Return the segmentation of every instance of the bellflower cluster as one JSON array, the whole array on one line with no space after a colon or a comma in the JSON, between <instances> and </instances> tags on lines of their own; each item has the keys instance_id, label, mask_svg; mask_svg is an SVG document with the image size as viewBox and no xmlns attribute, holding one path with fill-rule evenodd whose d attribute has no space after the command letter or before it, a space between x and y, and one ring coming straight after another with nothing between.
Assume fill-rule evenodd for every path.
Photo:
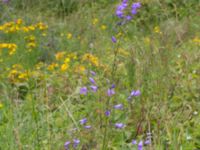
<instances>
[{"instance_id":1,"label":"bellflower cluster","mask_svg":"<svg viewBox=\"0 0 200 150\"><path fill-rule=\"evenodd\" d=\"M73 148L76 149L80 142L80 140L78 139L73 139ZM64 145L65 149L65 150L69 150L70 148L70 144L72 144L72 142L70 141L66 141Z\"/></svg>"},{"instance_id":2,"label":"bellflower cluster","mask_svg":"<svg viewBox=\"0 0 200 150\"><path fill-rule=\"evenodd\" d=\"M96 83L94 79L95 78L89 77L89 80L92 85L89 86L90 88L93 92L97 92L98 88L96 85ZM83 95L87 95L88 91L88 89L85 85L84 87L80 88L80 94ZM94 76L97 74L93 71L90 71L91 75Z\"/></svg>"},{"instance_id":3,"label":"bellflower cluster","mask_svg":"<svg viewBox=\"0 0 200 150\"><path fill-rule=\"evenodd\" d=\"M118 18L127 20L128 21L132 20L133 16L137 14L138 10L141 6L141 3L140 2L136 2L132 4L131 8L131 12L128 8L128 0L123 0L121 4L118 5L115 13Z\"/></svg>"},{"instance_id":4,"label":"bellflower cluster","mask_svg":"<svg viewBox=\"0 0 200 150\"><path fill-rule=\"evenodd\" d=\"M131 143L134 145L137 145L138 148L138 150L143 150L143 146L146 145L152 144L151 143L151 134L148 134L147 132L147 136L145 141L143 143L143 140L140 140L138 144L137 143L137 142L134 138Z\"/></svg>"},{"instance_id":5,"label":"bellflower cluster","mask_svg":"<svg viewBox=\"0 0 200 150\"><path fill-rule=\"evenodd\" d=\"M132 97L136 97L141 95L141 94L140 90L132 90L128 98L129 101L130 99L131 101Z\"/></svg>"},{"instance_id":6,"label":"bellflower cluster","mask_svg":"<svg viewBox=\"0 0 200 150\"><path fill-rule=\"evenodd\" d=\"M115 94L115 89L114 91L115 85L113 84L107 91L107 95L110 97Z\"/></svg>"}]
</instances>

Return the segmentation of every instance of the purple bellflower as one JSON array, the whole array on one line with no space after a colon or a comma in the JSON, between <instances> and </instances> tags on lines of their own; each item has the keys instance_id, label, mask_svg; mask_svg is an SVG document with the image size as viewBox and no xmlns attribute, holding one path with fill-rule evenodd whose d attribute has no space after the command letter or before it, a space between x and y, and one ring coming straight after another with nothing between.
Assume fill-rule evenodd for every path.
<instances>
[{"instance_id":1,"label":"purple bellflower","mask_svg":"<svg viewBox=\"0 0 200 150\"><path fill-rule=\"evenodd\" d=\"M121 129L125 127L126 126L122 123L115 123L115 127L118 129Z\"/></svg>"},{"instance_id":2,"label":"purple bellflower","mask_svg":"<svg viewBox=\"0 0 200 150\"><path fill-rule=\"evenodd\" d=\"M114 106L115 109L119 109L122 110L123 109L123 105L122 104L118 104Z\"/></svg>"},{"instance_id":3,"label":"purple bellflower","mask_svg":"<svg viewBox=\"0 0 200 150\"><path fill-rule=\"evenodd\" d=\"M87 122L87 118L82 118L84 119L79 120L80 124L82 125L86 123Z\"/></svg>"},{"instance_id":4,"label":"purple bellflower","mask_svg":"<svg viewBox=\"0 0 200 150\"><path fill-rule=\"evenodd\" d=\"M97 86L91 85L90 87L93 92L97 92L98 88Z\"/></svg>"},{"instance_id":5,"label":"purple bellflower","mask_svg":"<svg viewBox=\"0 0 200 150\"><path fill-rule=\"evenodd\" d=\"M87 93L87 87L83 87L81 88L80 89L80 94L82 95L86 95Z\"/></svg>"}]
</instances>

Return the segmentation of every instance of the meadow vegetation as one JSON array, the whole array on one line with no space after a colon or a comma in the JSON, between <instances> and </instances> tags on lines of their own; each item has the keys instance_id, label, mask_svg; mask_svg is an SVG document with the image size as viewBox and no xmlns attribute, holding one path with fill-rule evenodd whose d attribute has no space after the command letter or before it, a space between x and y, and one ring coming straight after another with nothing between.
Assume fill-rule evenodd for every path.
<instances>
[{"instance_id":1,"label":"meadow vegetation","mask_svg":"<svg viewBox=\"0 0 200 150\"><path fill-rule=\"evenodd\" d=\"M92 150L200 150L200 10L200 0L116 0L0 0L0 150L66 150L71 149Z\"/></svg>"}]
</instances>

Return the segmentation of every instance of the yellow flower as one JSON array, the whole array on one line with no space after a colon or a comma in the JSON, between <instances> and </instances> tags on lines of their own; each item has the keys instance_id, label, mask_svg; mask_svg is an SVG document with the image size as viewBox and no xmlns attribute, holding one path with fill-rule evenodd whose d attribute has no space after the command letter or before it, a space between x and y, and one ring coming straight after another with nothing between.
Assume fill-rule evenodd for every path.
<instances>
[{"instance_id":1,"label":"yellow flower","mask_svg":"<svg viewBox=\"0 0 200 150\"><path fill-rule=\"evenodd\" d=\"M3 105L0 101L0 109L4 108L3 107Z\"/></svg>"},{"instance_id":2,"label":"yellow flower","mask_svg":"<svg viewBox=\"0 0 200 150\"><path fill-rule=\"evenodd\" d=\"M45 30L49 27L47 25L41 22L40 22L34 26L39 28L39 30Z\"/></svg>"},{"instance_id":3,"label":"yellow flower","mask_svg":"<svg viewBox=\"0 0 200 150\"><path fill-rule=\"evenodd\" d=\"M95 56L94 56L91 54L87 53L83 55L82 60L82 61L86 61L95 66L99 66L99 59Z\"/></svg>"},{"instance_id":4,"label":"yellow flower","mask_svg":"<svg viewBox=\"0 0 200 150\"><path fill-rule=\"evenodd\" d=\"M53 63L49 65L47 69L50 71L54 70L57 66L58 68L58 64L57 63Z\"/></svg>"},{"instance_id":5,"label":"yellow flower","mask_svg":"<svg viewBox=\"0 0 200 150\"><path fill-rule=\"evenodd\" d=\"M69 66L68 64L62 64L60 69L62 70L60 71L64 71L63 72L67 70Z\"/></svg>"},{"instance_id":6,"label":"yellow flower","mask_svg":"<svg viewBox=\"0 0 200 150\"><path fill-rule=\"evenodd\" d=\"M28 78L28 73L26 72L21 72L23 73L19 73L18 78L23 80L27 80Z\"/></svg>"},{"instance_id":7,"label":"yellow flower","mask_svg":"<svg viewBox=\"0 0 200 150\"><path fill-rule=\"evenodd\" d=\"M21 25L23 21L21 20L23 19L17 19L16 22L17 25Z\"/></svg>"},{"instance_id":8,"label":"yellow flower","mask_svg":"<svg viewBox=\"0 0 200 150\"><path fill-rule=\"evenodd\" d=\"M104 30L108 29L107 28L107 26L105 25L101 25L101 29Z\"/></svg>"},{"instance_id":9,"label":"yellow flower","mask_svg":"<svg viewBox=\"0 0 200 150\"><path fill-rule=\"evenodd\" d=\"M35 48L36 47L36 43L35 42L31 42L27 44L27 47L30 48Z\"/></svg>"},{"instance_id":10,"label":"yellow flower","mask_svg":"<svg viewBox=\"0 0 200 150\"><path fill-rule=\"evenodd\" d=\"M67 39L71 39L72 38L72 34L70 33L67 34Z\"/></svg>"},{"instance_id":11,"label":"yellow flower","mask_svg":"<svg viewBox=\"0 0 200 150\"><path fill-rule=\"evenodd\" d=\"M66 64L70 62L70 58L66 57L68 58L65 58L64 63L66 63Z\"/></svg>"},{"instance_id":12,"label":"yellow flower","mask_svg":"<svg viewBox=\"0 0 200 150\"><path fill-rule=\"evenodd\" d=\"M77 73L81 73L85 72L86 68L84 66L80 65L78 66L76 66L75 71Z\"/></svg>"},{"instance_id":13,"label":"yellow flower","mask_svg":"<svg viewBox=\"0 0 200 150\"><path fill-rule=\"evenodd\" d=\"M155 26L154 28L154 32L157 33L162 34L162 32L160 30L159 26Z\"/></svg>"},{"instance_id":14,"label":"yellow flower","mask_svg":"<svg viewBox=\"0 0 200 150\"><path fill-rule=\"evenodd\" d=\"M92 24L95 25L100 21L96 18L94 20L93 18Z\"/></svg>"},{"instance_id":15,"label":"yellow flower","mask_svg":"<svg viewBox=\"0 0 200 150\"><path fill-rule=\"evenodd\" d=\"M59 52L55 54L56 61L57 60L61 60L64 56L66 52Z\"/></svg>"},{"instance_id":16,"label":"yellow flower","mask_svg":"<svg viewBox=\"0 0 200 150\"><path fill-rule=\"evenodd\" d=\"M196 37L195 37L192 41L197 44L200 45L200 38Z\"/></svg>"}]
</instances>

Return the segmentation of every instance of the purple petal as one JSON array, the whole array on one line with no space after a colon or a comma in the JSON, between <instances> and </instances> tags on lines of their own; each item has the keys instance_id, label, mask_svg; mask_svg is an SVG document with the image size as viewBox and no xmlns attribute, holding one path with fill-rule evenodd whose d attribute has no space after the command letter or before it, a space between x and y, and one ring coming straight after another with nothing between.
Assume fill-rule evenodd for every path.
<instances>
[{"instance_id":1,"label":"purple petal","mask_svg":"<svg viewBox=\"0 0 200 150\"><path fill-rule=\"evenodd\" d=\"M90 71L90 73L94 76L97 74L93 71Z\"/></svg>"},{"instance_id":2,"label":"purple petal","mask_svg":"<svg viewBox=\"0 0 200 150\"><path fill-rule=\"evenodd\" d=\"M131 14L135 15L136 13L137 15L137 10L136 9L132 9L131 12Z\"/></svg>"},{"instance_id":3,"label":"purple petal","mask_svg":"<svg viewBox=\"0 0 200 150\"><path fill-rule=\"evenodd\" d=\"M125 127L126 126L122 123L115 123L115 127L119 129L121 129Z\"/></svg>"},{"instance_id":4,"label":"purple petal","mask_svg":"<svg viewBox=\"0 0 200 150\"><path fill-rule=\"evenodd\" d=\"M132 16L128 15L127 17L126 15L126 20L130 21L131 19L132 21Z\"/></svg>"},{"instance_id":5,"label":"purple petal","mask_svg":"<svg viewBox=\"0 0 200 150\"><path fill-rule=\"evenodd\" d=\"M104 112L106 113L105 114L107 117L110 116L111 112L108 110Z\"/></svg>"},{"instance_id":6,"label":"purple petal","mask_svg":"<svg viewBox=\"0 0 200 150\"><path fill-rule=\"evenodd\" d=\"M133 90L131 93L131 96L137 96L141 95L141 94L140 90L135 90L137 91Z\"/></svg>"},{"instance_id":7,"label":"purple petal","mask_svg":"<svg viewBox=\"0 0 200 150\"><path fill-rule=\"evenodd\" d=\"M136 140L132 140L132 144L135 145L137 144L137 141Z\"/></svg>"},{"instance_id":8,"label":"purple petal","mask_svg":"<svg viewBox=\"0 0 200 150\"><path fill-rule=\"evenodd\" d=\"M69 145L72 143L70 141L66 141L64 145L65 149L68 150L69 149Z\"/></svg>"},{"instance_id":9,"label":"purple petal","mask_svg":"<svg viewBox=\"0 0 200 150\"><path fill-rule=\"evenodd\" d=\"M90 129L92 127L89 125L84 126L85 129Z\"/></svg>"},{"instance_id":10,"label":"purple petal","mask_svg":"<svg viewBox=\"0 0 200 150\"><path fill-rule=\"evenodd\" d=\"M147 140L143 143L146 145L147 145L151 144L151 140Z\"/></svg>"},{"instance_id":11,"label":"purple petal","mask_svg":"<svg viewBox=\"0 0 200 150\"><path fill-rule=\"evenodd\" d=\"M113 107L116 109L123 109L123 105L122 104L118 104Z\"/></svg>"},{"instance_id":12,"label":"purple petal","mask_svg":"<svg viewBox=\"0 0 200 150\"><path fill-rule=\"evenodd\" d=\"M91 77L89 77L90 82L93 84L95 84L96 83L94 79Z\"/></svg>"},{"instance_id":13,"label":"purple petal","mask_svg":"<svg viewBox=\"0 0 200 150\"><path fill-rule=\"evenodd\" d=\"M91 85L90 87L93 92L97 92L98 88L97 86Z\"/></svg>"},{"instance_id":14,"label":"purple petal","mask_svg":"<svg viewBox=\"0 0 200 150\"><path fill-rule=\"evenodd\" d=\"M107 94L109 97L110 97L115 94L115 93L114 89L108 89Z\"/></svg>"},{"instance_id":15,"label":"purple petal","mask_svg":"<svg viewBox=\"0 0 200 150\"><path fill-rule=\"evenodd\" d=\"M138 144L138 150L142 150L143 148L143 141L140 141Z\"/></svg>"},{"instance_id":16,"label":"purple petal","mask_svg":"<svg viewBox=\"0 0 200 150\"><path fill-rule=\"evenodd\" d=\"M141 3L139 2L134 3L132 5L132 9L137 9L141 7Z\"/></svg>"},{"instance_id":17,"label":"purple petal","mask_svg":"<svg viewBox=\"0 0 200 150\"><path fill-rule=\"evenodd\" d=\"M81 125L85 124L87 122L87 118L84 118L79 121Z\"/></svg>"},{"instance_id":18,"label":"purple petal","mask_svg":"<svg viewBox=\"0 0 200 150\"><path fill-rule=\"evenodd\" d=\"M113 35L112 38L111 38L113 43L116 43L117 41L115 37Z\"/></svg>"},{"instance_id":19,"label":"purple petal","mask_svg":"<svg viewBox=\"0 0 200 150\"><path fill-rule=\"evenodd\" d=\"M73 147L76 148L80 142L80 140L78 139L74 139L73 142L73 144L74 142Z\"/></svg>"},{"instance_id":20,"label":"purple petal","mask_svg":"<svg viewBox=\"0 0 200 150\"><path fill-rule=\"evenodd\" d=\"M87 94L87 87L84 87L80 88L80 94L85 95Z\"/></svg>"}]
</instances>

